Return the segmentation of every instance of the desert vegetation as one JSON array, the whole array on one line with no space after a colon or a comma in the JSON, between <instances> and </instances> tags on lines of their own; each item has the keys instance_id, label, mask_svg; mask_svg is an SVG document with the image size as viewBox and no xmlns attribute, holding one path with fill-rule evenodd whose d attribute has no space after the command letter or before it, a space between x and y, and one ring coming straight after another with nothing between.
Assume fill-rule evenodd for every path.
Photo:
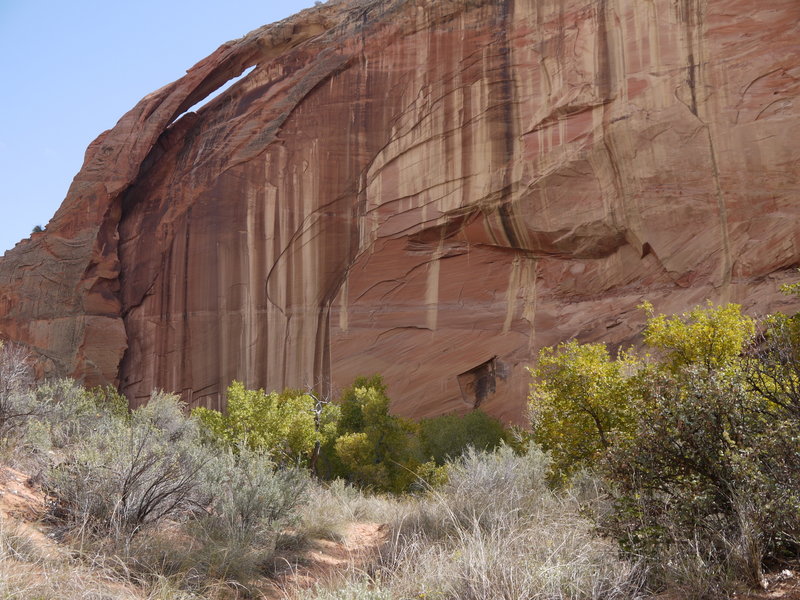
<instances>
[{"instance_id":1,"label":"desert vegetation","mask_svg":"<svg viewBox=\"0 0 800 600\"><path fill-rule=\"evenodd\" d=\"M414 422L391 415L389 395L379 376L359 378L330 403L307 391L266 392L231 383L226 413L199 408L189 412L175 396L155 391L147 405L131 411L115 389L85 389L70 380L36 381L25 351L9 342L0 347L0 449L3 466L25 473L42 498L36 524L13 518L0 507L0 598L301 598L353 600L422 598L443 600L648 598L666 592L682 598L720 598L755 593L766 586L772 573L789 573L800 552L800 317L777 314L754 321L734 305L705 305L678 316L657 315L645 304L649 316L641 348L612 352L603 345L569 342L543 349L531 370L530 429L514 431L480 411ZM288 584L284 574L303 567L307 551L327 542L343 548L354 524L369 525L374 541L370 551L302 584Z\"/></svg>"},{"instance_id":2,"label":"desert vegetation","mask_svg":"<svg viewBox=\"0 0 800 600\"><path fill-rule=\"evenodd\" d=\"M606 484L611 509L597 519L599 533L618 542L622 554L645 564L649 589L675 589L685 597L726 597L743 584L758 588L765 585L765 570L783 567L797 559L800 548L800 446L797 395L800 317L774 314L758 322L742 314L738 305L698 307L679 316L655 315L646 303L642 308L649 312L642 353L621 352L613 359L603 346L568 343L542 351L531 390L532 438L555 458L550 481L563 482L580 469L591 471Z\"/></svg>"}]
</instances>

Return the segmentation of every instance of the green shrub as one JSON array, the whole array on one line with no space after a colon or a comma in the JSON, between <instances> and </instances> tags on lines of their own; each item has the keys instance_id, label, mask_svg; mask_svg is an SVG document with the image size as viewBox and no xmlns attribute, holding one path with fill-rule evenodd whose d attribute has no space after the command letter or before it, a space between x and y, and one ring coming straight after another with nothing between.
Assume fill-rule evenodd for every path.
<instances>
[{"instance_id":1,"label":"green shrub","mask_svg":"<svg viewBox=\"0 0 800 600\"><path fill-rule=\"evenodd\" d=\"M169 578L199 591L215 580L246 587L266 571L274 558L279 532L293 523L310 481L307 472L293 468L278 468L266 451L254 450L243 444L236 448L205 445L198 421L185 415L184 407L175 396L154 392L149 403L127 414L101 394L98 407L98 394L79 394L64 382L44 395L62 415L73 414L78 425L60 438L67 442L59 449L63 460L49 470L44 483L51 500L50 517L72 541L79 542L83 549L116 556L120 571L148 582Z\"/></svg>"},{"instance_id":2,"label":"green shrub","mask_svg":"<svg viewBox=\"0 0 800 600\"><path fill-rule=\"evenodd\" d=\"M742 352L755 334L754 320L741 314L740 305L733 305L697 307L684 314L670 317L654 314L651 305L645 303L641 306L648 312L649 318L643 335L645 343L655 354L641 359L630 352L622 352L613 359L603 344L580 344L573 340L553 348L546 347L540 351L537 365L529 371L535 378L529 398L534 441L552 455L556 477L563 479L582 467L592 467L613 444L616 437L624 436L632 431L635 426L647 373L653 370L664 373L675 373L686 367L702 368L708 371L740 368Z\"/></svg>"},{"instance_id":3,"label":"green shrub","mask_svg":"<svg viewBox=\"0 0 800 600\"><path fill-rule=\"evenodd\" d=\"M767 406L773 418L792 421L800 421L800 315L790 316L778 313L764 319L761 330L747 350L744 369L748 386L768 402Z\"/></svg>"},{"instance_id":4,"label":"green shrub","mask_svg":"<svg viewBox=\"0 0 800 600\"><path fill-rule=\"evenodd\" d=\"M249 588L254 580L271 569L280 534L287 526L295 525L300 505L305 501L305 494L310 482L306 472L296 469L277 469L267 454L242 447L236 451L225 449L215 456L209 456L200 474L204 510L183 521L178 529L138 538L131 552L133 559L147 571L173 576L180 575L192 580L194 586L215 581L234 582L237 587Z\"/></svg>"},{"instance_id":5,"label":"green shrub","mask_svg":"<svg viewBox=\"0 0 800 600\"><path fill-rule=\"evenodd\" d=\"M7 454L5 460L27 472L36 479L57 460L60 451L74 444L85 441L86 436L108 429L115 420L127 417L127 407L119 400L112 402L103 397L99 398L70 379L57 379L38 384L24 394L15 395L14 401L17 409L23 408L26 417L18 422L13 435L14 452Z\"/></svg>"},{"instance_id":6,"label":"green shrub","mask_svg":"<svg viewBox=\"0 0 800 600\"><path fill-rule=\"evenodd\" d=\"M233 382L228 390L228 405L225 413L198 407L193 412L203 426L204 436L213 443L235 449L243 445L251 449L267 451L281 465L293 464L299 460L325 479L344 478L352 483L382 491L401 492L424 480L430 483L441 481L445 475L434 460L426 460L426 455L436 456L441 465L446 454L460 452L469 444L493 448L508 436L499 422L481 413L460 417L445 417L425 425L427 449L423 450L419 424L389 414L389 400L380 376L369 378L358 378L351 387L345 390L338 404L319 402L313 395L287 390L282 393L266 393L262 390L247 390L240 382Z\"/></svg>"},{"instance_id":7,"label":"green shrub","mask_svg":"<svg viewBox=\"0 0 800 600\"><path fill-rule=\"evenodd\" d=\"M499 447L502 443L511 441L511 434L500 421L479 410L475 410L464 415L447 415L421 420L420 425L420 437L423 455L433 460L438 465L442 465L449 460L459 458L469 447L481 451L491 451Z\"/></svg>"},{"instance_id":8,"label":"green shrub","mask_svg":"<svg viewBox=\"0 0 800 600\"><path fill-rule=\"evenodd\" d=\"M753 372L765 373L764 362L743 356L754 338L754 321L742 315L737 304L718 307L697 308L678 317L650 317L644 340L656 348L659 359L641 379L635 431L609 451L604 470L617 489L617 508L610 528L627 549L653 556L654 573L666 581L684 581L682 592L696 594L697 573L706 572L701 588L723 588L738 580L760 585L764 559L797 555L800 530L800 438L796 433L798 424L754 383ZM673 560L680 555L698 560Z\"/></svg>"},{"instance_id":9,"label":"green shrub","mask_svg":"<svg viewBox=\"0 0 800 600\"><path fill-rule=\"evenodd\" d=\"M60 379L45 382L37 387L35 395L39 408L41 423L47 430L50 444L57 449L64 448L76 443L82 442L87 435L94 434L106 429L118 421L123 421L128 418L127 403L122 398L112 396L110 389L102 392L88 391L72 379Z\"/></svg>"},{"instance_id":10,"label":"green shrub","mask_svg":"<svg viewBox=\"0 0 800 600\"><path fill-rule=\"evenodd\" d=\"M210 537L227 540L232 545L247 545L257 538L274 538L282 528L292 523L298 506L303 503L310 481L307 472L296 468L277 469L267 453L241 448L238 453L228 452L217 457L213 464L214 473L206 478L207 494L212 500L209 512L202 520L205 528L218 532Z\"/></svg>"},{"instance_id":11,"label":"green shrub","mask_svg":"<svg viewBox=\"0 0 800 600\"><path fill-rule=\"evenodd\" d=\"M673 317L650 314L643 338L654 353L639 361L626 354L613 361L601 345L570 343L543 350L535 373L540 379L532 388L533 437L552 453L558 474L564 479L578 466L600 467L614 491L615 508L602 519L605 531L616 537L631 555L648 557L654 581L679 586L682 593L692 595L703 589L722 591L733 581L760 583L763 560L798 555L800 530L800 440L791 366L799 339L787 317L767 318L765 332L755 339L755 323L735 305L715 307L710 304Z\"/></svg>"},{"instance_id":12,"label":"green shrub","mask_svg":"<svg viewBox=\"0 0 800 600\"><path fill-rule=\"evenodd\" d=\"M129 414L129 407L127 398L114 387L109 384L104 386L96 386L86 390L96 408L116 417L121 418L128 418Z\"/></svg>"},{"instance_id":13,"label":"green shrub","mask_svg":"<svg viewBox=\"0 0 800 600\"><path fill-rule=\"evenodd\" d=\"M627 441L610 450L604 470L616 489L616 510L605 527L622 542L624 549L652 557L664 581L677 579L667 556L685 555L702 557L701 567L712 573L714 567L720 574L760 584L763 559L797 553L800 530L800 480L796 472L800 445L797 434L781 436L783 425L765 417L763 399L749 391L740 372L709 371L696 367L686 367L672 374L654 376L647 389L637 428ZM689 565L685 560L680 563L683 569Z\"/></svg>"}]
</instances>

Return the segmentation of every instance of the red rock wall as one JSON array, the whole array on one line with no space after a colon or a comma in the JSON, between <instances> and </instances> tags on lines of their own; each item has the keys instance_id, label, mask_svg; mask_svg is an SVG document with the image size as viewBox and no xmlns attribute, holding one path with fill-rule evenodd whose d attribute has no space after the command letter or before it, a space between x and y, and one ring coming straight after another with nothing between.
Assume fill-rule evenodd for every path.
<instances>
[{"instance_id":1,"label":"red rock wall","mask_svg":"<svg viewBox=\"0 0 800 600\"><path fill-rule=\"evenodd\" d=\"M537 348L569 337L623 344L634 340L644 318L635 307L645 298L669 313L709 299L740 302L753 313L789 306L776 290L800 261L800 4L795 0L511 0L345 1L328 3L224 45L177 82L152 93L93 144L65 202L45 232L19 245L0 261L0 333L28 343L43 355L42 370L83 376L89 383L116 381L136 404L155 387L181 392L189 402L220 406L225 387L234 378L265 388L312 385L340 389L360 374L383 373L398 413L421 416L481 406L499 416L519 420L524 409L529 365ZM216 87L255 64L255 70L197 112L178 116Z\"/></svg>"}]
</instances>

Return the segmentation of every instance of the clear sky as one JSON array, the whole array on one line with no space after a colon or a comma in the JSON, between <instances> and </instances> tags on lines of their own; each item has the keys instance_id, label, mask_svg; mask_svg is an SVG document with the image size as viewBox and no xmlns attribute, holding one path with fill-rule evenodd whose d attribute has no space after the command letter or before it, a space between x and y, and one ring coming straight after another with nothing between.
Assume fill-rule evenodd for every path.
<instances>
[{"instance_id":1,"label":"clear sky","mask_svg":"<svg viewBox=\"0 0 800 600\"><path fill-rule=\"evenodd\" d=\"M274 22L315 4L313 0L215 0L140 0L112 2L105 0L0 0L0 210L0 254L28 235L36 224L45 226L63 200L72 179L81 166L86 147L100 133L109 128L146 94L182 76L187 69L223 44L265 24Z\"/></svg>"}]
</instances>

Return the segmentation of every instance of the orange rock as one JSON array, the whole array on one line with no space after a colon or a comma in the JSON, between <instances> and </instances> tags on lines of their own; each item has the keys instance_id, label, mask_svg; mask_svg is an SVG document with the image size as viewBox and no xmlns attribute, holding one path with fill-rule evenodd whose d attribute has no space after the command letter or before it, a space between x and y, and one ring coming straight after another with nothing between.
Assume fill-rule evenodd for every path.
<instances>
[{"instance_id":1,"label":"orange rock","mask_svg":"<svg viewBox=\"0 0 800 600\"><path fill-rule=\"evenodd\" d=\"M20 244L0 261L0 331L42 354L41 371L79 376L89 383L118 382L134 404L143 401L154 387L180 392L190 402L220 407L226 385L234 378L267 389L309 385L337 391L359 374L382 373L399 414L425 416L479 406L514 421L523 415L528 378L524 370L539 347L569 338L618 344L633 342L644 321L636 306L646 298L663 312L681 311L704 300L737 301L754 313L797 307L777 292L779 283L795 279L800 237L800 4L795 0L653 0L433 0L428 2L345 0L329 2L224 45L177 81L149 95L92 144L65 201L43 234ZM251 73L195 112L183 113L218 87L253 66Z\"/></svg>"}]
</instances>

